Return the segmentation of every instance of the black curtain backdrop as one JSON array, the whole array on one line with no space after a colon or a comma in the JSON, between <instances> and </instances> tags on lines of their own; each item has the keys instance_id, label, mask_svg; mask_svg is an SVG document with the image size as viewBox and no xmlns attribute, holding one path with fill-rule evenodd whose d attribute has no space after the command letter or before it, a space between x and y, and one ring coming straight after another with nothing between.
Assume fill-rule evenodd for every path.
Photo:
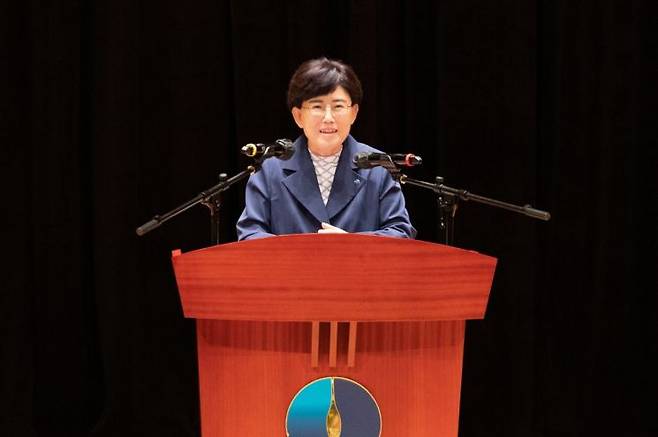
<instances>
[{"instance_id":1,"label":"black curtain backdrop","mask_svg":"<svg viewBox=\"0 0 658 437\"><path fill-rule=\"evenodd\" d=\"M0 17L2 69L0 184L3 188L2 240L5 247L1 297L0 434L4 436L199 436L194 322L183 318L170 263L171 249L191 250L209 245L209 213L199 206L140 239L133 230L157 213L163 213L216 183L218 173L236 174L249 163L237 151L245 143L299 135L284 104L288 77L303 60L324 55L351 63L364 82L365 96L353 134L360 140L392 153L411 151L423 156L425 165L408 175L426 180L443 175L448 185L502 200L549 210L554 218L546 223L470 202L462 204L457 215L456 244L500 259L485 320L468 322L459 436L657 436L656 217L655 65L650 62L655 16L647 1L501 0L279 2L271 0L209 1L26 1L2 2ZM408 208L422 240L439 241L433 194L405 186ZM224 196L221 237L223 242L235 241L234 225L243 205L243 183Z\"/></svg>"}]
</instances>

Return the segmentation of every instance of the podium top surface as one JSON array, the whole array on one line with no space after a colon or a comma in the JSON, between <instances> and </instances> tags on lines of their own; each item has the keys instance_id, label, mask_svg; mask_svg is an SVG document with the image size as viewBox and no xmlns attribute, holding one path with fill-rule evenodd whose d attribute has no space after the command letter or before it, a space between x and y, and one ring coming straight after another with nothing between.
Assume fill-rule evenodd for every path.
<instances>
[{"instance_id":1,"label":"podium top surface","mask_svg":"<svg viewBox=\"0 0 658 437\"><path fill-rule=\"evenodd\" d=\"M191 318L235 320L287 321L407 321L479 319L484 317L496 263L495 258L459 248L414 240L358 234L296 234L218 245L181 254L175 250L172 259L185 317Z\"/></svg>"}]
</instances>

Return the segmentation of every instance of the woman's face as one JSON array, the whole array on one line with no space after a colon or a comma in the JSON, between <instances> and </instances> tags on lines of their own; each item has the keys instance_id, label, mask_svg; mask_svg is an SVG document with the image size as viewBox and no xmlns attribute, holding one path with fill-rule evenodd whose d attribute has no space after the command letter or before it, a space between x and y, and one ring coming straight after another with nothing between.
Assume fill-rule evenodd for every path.
<instances>
[{"instance_id":1,"label":"woman's face","mask_svg":"<svg viewBox=\"0 0 658 437\"><path fill-rule=\"evenodd\" d=\"M358 113L358 105L352 105L351 98L344 88L339 86L333 92L326 95L314 97L302 103L302 108L292 108L292 115L297 125L302 128L308 140L308 147L314 154L324 156L335 154L341 149L342 145L349 133Z\"/></svg>"}]
</instances>

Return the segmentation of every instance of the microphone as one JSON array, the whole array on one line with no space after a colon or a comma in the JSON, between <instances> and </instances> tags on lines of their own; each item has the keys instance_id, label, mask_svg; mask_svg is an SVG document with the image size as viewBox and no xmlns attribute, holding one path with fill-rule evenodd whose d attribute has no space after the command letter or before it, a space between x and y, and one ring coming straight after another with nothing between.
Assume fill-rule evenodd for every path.
<instances>
[{"instance_id":1,"label":"microphone","mask_svg":"<svg viewBox=\"0 0 658 437\"><path fill-rule=\"evenodd\" d=\"M241 153L252 158L260 158L265 159L271 157L276 157L282 160L286 160L293 156L295 151L293 143L290 139L278 139L273 143L250 143L241 148Z\"/></svg>"},{"instance_id":2,"label":"microphone","mask_svg":"<svg viewBox=\"0 0 658 437\"><path fill-rule=\"evenodd\" d=\"M357 153L354 157L354 163L360 168L366 169L381 166L389 168L394 164L398 166L413 167L422 164L422 157L412 154L396 154L374 153L369 153L363 152L361 153Z\"/></svg>"}]
</instances>

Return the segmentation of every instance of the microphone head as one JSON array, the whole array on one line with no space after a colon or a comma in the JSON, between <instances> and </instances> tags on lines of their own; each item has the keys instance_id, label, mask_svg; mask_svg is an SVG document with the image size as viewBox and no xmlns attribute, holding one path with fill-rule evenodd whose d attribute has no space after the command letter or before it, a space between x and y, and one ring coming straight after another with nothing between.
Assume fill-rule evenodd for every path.
<instances>
[{"instance_id":1,"label":"microphone head","mask_svg":"<svg viewBox=\"0 0 658 437\"><path fill-rule=\"evenodd\" d=\"M293 141L289 139L285 138L281 138L283 139L277 139L275 142L280 145L286 147L292 147L293 145Z\"/></svg>"},{"instance_id":2,"label":"microphone head","mask_svg":"<svg viewBox=\"0 0 658 437\"><path fill-rule=\"evenodd\" d=\"M419 156L411 154L390 154L374 152L371 153L361 152L354 155L353 161L358 168L367 169L379 166L389 169L396 169L400 166L412 167L421 164L422 160Z\"/></svg>"},{"instance_id":3,"label":"microphone head","mask_svg":"<svg viewBox=\"0 0 658 437\"><path fill-rule=\"evenodd\" d=\"M372 168L369 164L369 154L366 152L361 152L354 155L353 160L357 167L362 169L367 168Z\"/></svg>"},{"instance_id":4,"label":"microphone head","mask_svg":"<svg viewBox=\"0 0 658 437\"><path fill-rule=\"evenodd\" d=\"M258 148L255 144L251 143L246 145L241 148L241 152L245 155L249 157L255 157L258 152Z\"/></svg>"},{"instance_id":5,"label":"microphone head","mask_svg":"<svg viewBox=\"0 0 658 437\"><path fill-rule=\"evenodd\" d=\"M293 156L295 150L292 141L288 139L279 139L271 143L264 144L260 143L255 144L251 143L247 144L240 149L241 153L251 158L260 159L261 161L270 157L276 157L279 159L286 160Z\"/></svg>"},{"instance_id":6,"label":"microphone head","mask_svg":"<svg viewBox=\"0 0 658 437\"><path fill-rule=\"evenodd\" d=\"M410 167L413 166L421 165L422 163L422 158L419 156L412 154L407 154L405 158L405 164Z\"/></svg>"},{"instance_id":7,"label":"microphone head","mask_svg":"<svg viewBox=\"0 0 658 437\"><path fill-rule=\"evenodd\" d=\"M274 142L283 148L283 151L276 156L282 160L287 160L291 158L295 153L295 149L293 143L290 139L284 138L282 139L278 139Z\"/></svg>"}]
</instances>

